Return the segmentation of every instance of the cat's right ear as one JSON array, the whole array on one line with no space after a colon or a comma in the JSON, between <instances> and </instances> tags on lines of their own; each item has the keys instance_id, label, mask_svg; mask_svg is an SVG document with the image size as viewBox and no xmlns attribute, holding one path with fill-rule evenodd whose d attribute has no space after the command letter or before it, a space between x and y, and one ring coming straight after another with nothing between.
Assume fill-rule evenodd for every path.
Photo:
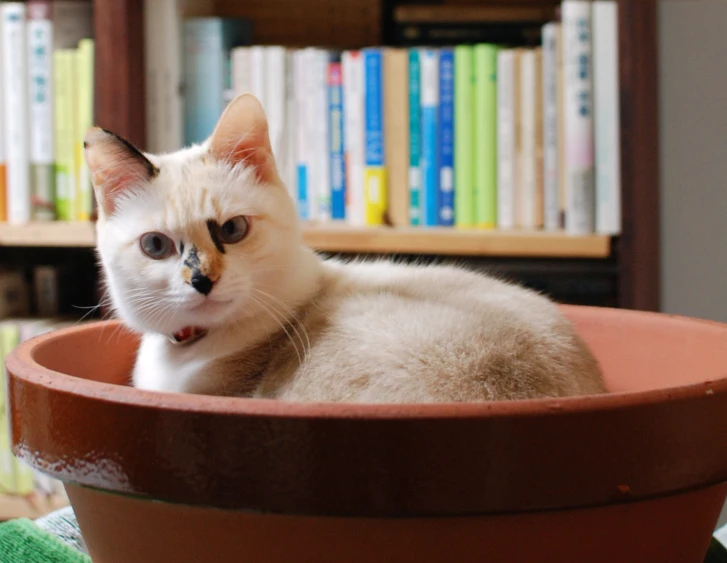
<instances>
[{"instance_id":1,"label":"cat's right ear","mask_svg":"<svg viewBox=\"0 0 727 563\"><path fill-rule=\"evenodd\" d=\"M94 127L89 130L84 139L84 152L98 204L105 216L113 214L119 197L123 195L128 195L132 190L141 188L159 173L159 169L150 162L142 153L126 140L102 128Z\"/></svg>"}]
</instances>

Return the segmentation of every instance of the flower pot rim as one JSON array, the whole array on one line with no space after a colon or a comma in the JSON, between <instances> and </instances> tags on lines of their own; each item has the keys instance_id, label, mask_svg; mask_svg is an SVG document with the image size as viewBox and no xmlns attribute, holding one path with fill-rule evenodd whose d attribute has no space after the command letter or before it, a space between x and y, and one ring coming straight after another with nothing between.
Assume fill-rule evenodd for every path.
<instances>
[{"instance_id":1,"label":"flower pot rim","mask_svg":"<svg viewBox=\"0 0 727 563\"><path fill-rule=\"evenodd\" d=\"M35 360L36 351L50 341L74 333L84 334L97 331L99 326L109 329L112 334L119 329L132 332L117 320L94 322L60 329L31 339L17 346L6 359L7 368L16 378L20 378L31 384L39 385L97 400L170 410L238 416L262 416L266 417L388 419L536 416L549 412L563 413L626 408L713 394L727 392L727 369L722 377L702 382L642 391L611 392L603 395L587 395L571 397L481 402L439 403L389 403L377 404L322 402L301 402L270 399L201 395L145 390L132 387L89 380L56 371L42 365ZM724 330L727 339L727 323L671 314L589 306L559 305L562 310L597 310L599 315L652 317L690 324L710 326Z\"/></svg>"}]
</instances>

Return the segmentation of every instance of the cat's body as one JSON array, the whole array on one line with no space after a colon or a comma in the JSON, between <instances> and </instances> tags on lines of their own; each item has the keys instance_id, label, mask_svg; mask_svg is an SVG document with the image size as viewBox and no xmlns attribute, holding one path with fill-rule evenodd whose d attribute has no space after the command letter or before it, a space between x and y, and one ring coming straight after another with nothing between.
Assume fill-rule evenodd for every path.
<instances>
[{"instance_id":1,"label":"cat's body","mask_svg":"<svg viewBox=\"0 0 727 563\"><path fill-rule=\"evenodd\" d=\"M96 130L88 135L87 155L100 205L98 246L114 306L126 323L144 334L134 373L134 384L145 389L311 401L388 402L440 402L496 400L591 394L605 391L597 363L552 302L532 291L454 267L325 261L303 246L295 209L275 170L262 113L255 99L247 95L233 102L207 144L172 155L146 157L108 133Z\"/></svg>"}]
</instances>

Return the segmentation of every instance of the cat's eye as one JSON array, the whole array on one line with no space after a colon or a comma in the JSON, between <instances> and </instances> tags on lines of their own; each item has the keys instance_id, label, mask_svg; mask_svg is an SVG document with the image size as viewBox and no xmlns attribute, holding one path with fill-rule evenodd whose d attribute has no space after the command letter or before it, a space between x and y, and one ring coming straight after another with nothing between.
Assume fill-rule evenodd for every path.
<instances>
[{"instance_id":1,"label":"cat's eye","mask_svg":"<svg viewBox=\"0 0 727 563\"><path fill-rule=\"evenodd\" d=\"M249 221L243 216L237 216L225 222L220 228L219 235L222 242L226 244L233 244L238 242L244 238L247 234L249 229Z\"/></svg>"},{"instance_id":2,"label":"cat's eye","mask_svg":"<svg viewBox=\"0 0 727 563\"><path fill-rule=\"evenodd\" d=\"M149 257L156 260L164 259L172 255L175 251L175 246L172 240L167 236L158 232L151 232L143 235L140 239L140 246L142 251Z\"/></svg>"}]
</instances>

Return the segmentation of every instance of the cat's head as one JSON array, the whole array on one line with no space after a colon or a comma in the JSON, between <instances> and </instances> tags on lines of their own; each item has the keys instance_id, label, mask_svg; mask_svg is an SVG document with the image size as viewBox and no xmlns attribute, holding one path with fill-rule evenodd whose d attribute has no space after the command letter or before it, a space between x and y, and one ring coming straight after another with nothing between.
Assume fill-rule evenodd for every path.
<instances>
[{"instance_id":1,"label":"cat's head","mask_svg":"<svg viewBox=\"0 0 727 563\"><path fill-rule=\"evenodd\" d=\"M120 137L95 127L85 137L85 153L98 205L97 245L113 307L128 325L138 330L172 335L190 327L208 328L255 316L262 304L281 299L280 293L284 279L301 252L301 236L295 207L278 175L269 140L267 123L261 104L251 95L242 95L229 104L210 138L204 144L166 155L144 155Z\"/></svg>"}]
</instances>

